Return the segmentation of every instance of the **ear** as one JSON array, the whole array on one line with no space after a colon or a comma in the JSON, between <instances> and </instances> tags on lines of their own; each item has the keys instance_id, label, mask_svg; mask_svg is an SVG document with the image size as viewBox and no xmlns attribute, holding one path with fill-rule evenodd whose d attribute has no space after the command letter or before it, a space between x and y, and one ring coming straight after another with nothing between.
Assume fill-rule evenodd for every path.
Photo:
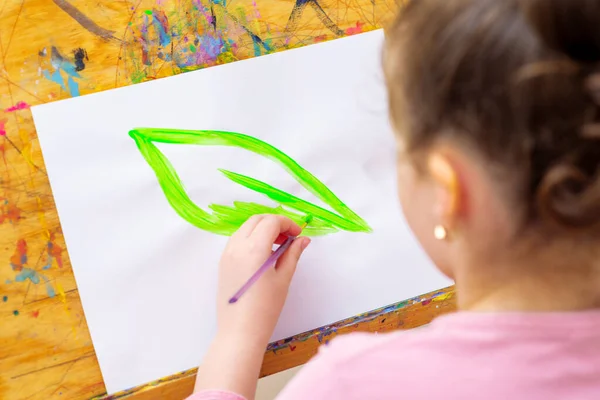
<instances>
[{"instance_id":1,"label":"ear","mask_svg":"<svg viewBox=\"0 0 600 400\"><path fill-rule=\"evenodd\" d=\"M458 170L453 165L449 156L441 152L433 150L428 156L427 163L428 172L435 186L436 195L434 209L435 216L442 225L447 229L452 230L456 222L461 205L461 192L463 189L460 182Z\"/></svg>"}]
</instances>

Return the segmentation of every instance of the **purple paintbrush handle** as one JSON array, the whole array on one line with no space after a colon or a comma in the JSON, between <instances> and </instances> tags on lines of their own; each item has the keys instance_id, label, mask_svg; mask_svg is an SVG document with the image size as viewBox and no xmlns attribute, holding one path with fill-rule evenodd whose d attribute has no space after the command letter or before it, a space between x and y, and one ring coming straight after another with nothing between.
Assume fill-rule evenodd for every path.
<instances>
[{"instance_id":1,"label":"purple paintbrush handle","mask_svg":"<svg viewBox=\"0 0 600 400\"><path fill-rule=\"evenodd\" d=\"M230 304L237 302L240 298L261 276L270 268L275 264L278 259L290 246L297 237L288 237L285 242L276 249L263 264L248 280L234 295L229 301Z\"/></svg>"}]
</instances>

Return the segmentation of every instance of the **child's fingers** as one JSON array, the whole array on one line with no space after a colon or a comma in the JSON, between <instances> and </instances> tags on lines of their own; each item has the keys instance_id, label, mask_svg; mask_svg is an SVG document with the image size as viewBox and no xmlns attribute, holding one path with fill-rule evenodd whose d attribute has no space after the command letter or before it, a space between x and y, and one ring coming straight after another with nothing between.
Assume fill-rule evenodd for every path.
<instances>
[{"instance_id":1,"label":"child's fingers","mask_svg":"<svg viewBox=\"0 0 600 400\"><path fill-rule=\"evenodd\" d=\"M252 216L244 222L236 232L231 237L241 237L245 238L249 237L255 228L266 215L262 214L258 214Z\"/></svg>"},{"instance_id":2,"label":"child's fingers","mask_svg":"<svg viewBox=\"0 0 600 400\"><path fill-rule=\"evenodd\" d=\"M297 264L303 252L310 243L310 239L306 237L300 237L294 241L290 247L279 259L276 266L277 275L281 277L286 283L290 282L295 272Z\"/></svg>"},{"instance_id":3,"label":"child's fingers","mask_svg":"<svg viewBox=\"0 0 600 400\"><path fill-rule=\"evenodd\" d=\"M250 236L251 239L262 242L263 241L268 242L271 246L280 235L295 236L301 233L301 228L290 219L280 215L266 215L256 226Z\"/></svg>"}]
</instances>

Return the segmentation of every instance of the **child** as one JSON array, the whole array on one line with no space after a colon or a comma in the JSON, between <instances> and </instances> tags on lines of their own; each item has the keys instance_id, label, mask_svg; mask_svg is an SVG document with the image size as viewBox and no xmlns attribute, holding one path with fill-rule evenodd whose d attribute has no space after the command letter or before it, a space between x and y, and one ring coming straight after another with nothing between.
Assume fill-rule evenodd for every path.
<instances>
[{"instance_id":1,"label":"child","mask_svg":"<svg viewBox=\"0 0 600 400\"><path fill-rule=\"evenodd\" d=\"M411 228L440 270L455 280L460 312L438 318L429 326L415 331L376 336L357 334L337 339L312 360L280 395L281 400L362 399L600 399L600 0L410 0L388 32L383 64L390 96L390 110L399 145L398 177L401 203ZM279 262L235 307L227 306L227 298L262 264L280 234L297 235L301 229L284 217L260 216L250 219L229 241L220 265L218 333L198 373L196 392L190 399L253 399L264 350L281 310L298 259L310 240L298 239Z\"/></svg>"}]
</instances>

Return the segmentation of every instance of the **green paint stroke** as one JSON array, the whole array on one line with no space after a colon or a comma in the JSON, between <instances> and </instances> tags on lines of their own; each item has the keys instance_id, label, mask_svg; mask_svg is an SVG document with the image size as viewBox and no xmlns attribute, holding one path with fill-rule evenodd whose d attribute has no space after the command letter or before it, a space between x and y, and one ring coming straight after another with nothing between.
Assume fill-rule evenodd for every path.
<instances>
[{"instance_id":1,"label":"green paint stroke","mask_svg":"<svg viewBox=\"0 0 600 400\"><path fill-rule=\"evenodd\" d=\"M343 230L353 232L371 232L369 225L359 216L348 207L324 184L290 157L275 147L254 137L233 132L206 130L184 130L153 128L136 128L129 132L143 156L154 171L169 203L181 217L196 227L215 234L231 236L251 215L268 213L287 216L300 225L308 214L314 218L302 233L307 236L325 235ZM276 208L254 203L234 201L232 206L212 204L208 208L213 212L206 211L194 204L185 191L183 184L169 160L161 153L154 143L238 147L265 157L283 167L296 181L335 211L331 211L297 197L254 178L230 171L219 169L228 179L251 190L262 194L279 204Z\"/></svg>"}]
</instances>

